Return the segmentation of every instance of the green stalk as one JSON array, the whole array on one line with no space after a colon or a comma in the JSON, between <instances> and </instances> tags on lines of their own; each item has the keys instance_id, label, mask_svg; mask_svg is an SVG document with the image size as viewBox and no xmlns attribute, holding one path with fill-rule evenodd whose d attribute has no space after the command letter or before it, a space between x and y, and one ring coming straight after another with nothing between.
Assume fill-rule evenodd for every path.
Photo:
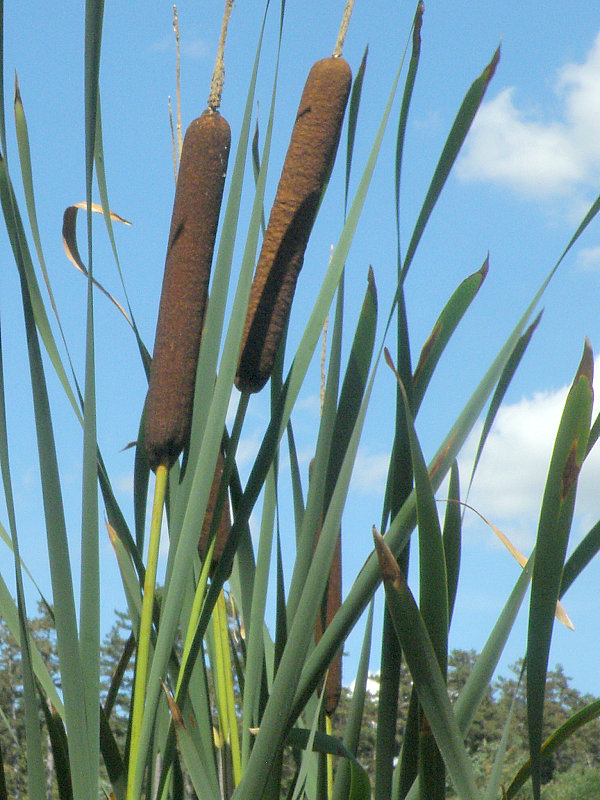
<instances>
[{"instance_id":1,"label":"green stalk","mask_svg":"<svg viewBox=\"0 0 600 800\"><path fill-rule=\"evenodd\" d=\"M327 797L332 799L333 793L334 772L333 765L333 755L329 752L327 755ZM326 729L326 733L329 737L333 735L332 717L330 715L326 715L325 721Z\"/></svg>"},{"instance_id":2,"label":"green stalk","mask_svg":"<svg viewBox=\"0 0 600 800\"><path fill-rule=\"evenodd\" d=\"M149 549L145 576L138 648L134 692L130 750L127 795L128 800L134 796L134 791L142 722L144 709L153 605L163 508L169 471L166 465L160 465L156 472L155 489L150 534Z\"/></svg>"},{"instance_id":3,"label":"green stalk","mask_svg":"<svg viewBox=\"0 0 600 800\"><path fill-rule=\"evenodd\" d=\"M223 740L223 747L228 744L231 749L234 782L237 787L241 779L241 766L240 749L235 710L232 675L231 655L229 648L227 619L223 592L221 591L213 616L217 670L217 690L220 724Z\"/></svg>"}]
</instances>

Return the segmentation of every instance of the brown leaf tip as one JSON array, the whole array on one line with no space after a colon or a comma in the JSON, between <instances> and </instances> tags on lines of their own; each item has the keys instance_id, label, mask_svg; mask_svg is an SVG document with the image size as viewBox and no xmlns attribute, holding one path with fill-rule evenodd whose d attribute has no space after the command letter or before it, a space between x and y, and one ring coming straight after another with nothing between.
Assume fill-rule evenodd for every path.
<instances>
[{"instance_id":1,"label":"brown leaf tip","mask_svg":"<svg viewBox=\"0 0 600 800\"><path fill-rule=\"evenodd\" d=\"M164 681L161 682L169 707L175 728L186 728L183 717L180 709Z\"/></svg>"},{"instance_id":2,"label":"brown leaf tip","mask_svg":"<svg viewBox=\"0 0 600 800\"><path fill-rule=\"evenodd\" d=\"M17 72L15 69L14 92L14 105L22 104L22 99L21 99L19 83L18 78Z\"/></svg>"},{"instance_id":3,"label":"brown leaf tip","mask_svg":"<svg viewBox=\"0 0 600 800\"><path fill-rule=\"evenodd\" d=\"M394 583L400 576L400 570L391 550L375 526L372 527L375 548L381 569L383 581L386 583Z\"/></svg>"},{"instance_id":4,"label":"brown leaf tip","mask_svg":"<svg viewBox=\"0 0 600 800\"><path fill-rule=\"evenodd\" d=\"M393 371L394 375L398 378L399 377L392 357L388 348L384 346L384 357L385 361L389 368Z\"/></svg>"},{"instance_id":5,"label":"brown leaf tip","mask_svg":"<svg viewBox=\"0 0 600 800\"><path fill-rule=\"evenodd\" d=\"M489 252L488 252L484 261L479 271L483 281L486 277L488 273L489 269Z\"/></svg>"},{"instance_id":6,"label":"brown leaf tip","mask_svg":"<svg viewBox=\"0 0 600 800\"><path fill-rule=\"evenodd\" d=\"M417 7L414 19L413 41L413 45L417 44L418 45L420 41L420 34L422 26L425 8L424 4L422 0L419 1Z\"/></svg>"},{"instance_id":7,"label":"brown leaf tip","mask_svg":"<svg viewBox=\"0 0 600 800\"><path fill-rule=\"evenodd\" d=\"M575 379L575 384L582 376L588 379L591 385L593 380L594 362L594 357L592 347L588 337L585 337L584 348L582 356Z\"/></svg>"},{"instance_id":8,"label":"brown leaf tip","mask_svg":"<svg viewBox=\"0 0 600 800\"><path fill-rule=\"evenodd\" d=\"M491 80L494 74L500 58L501 48L499 44L490 62L487 66L484 71L485 78L487 83Z\"/></svg>"},{"instance_id":9,"label":"brown leaf tip","mask_svg":"<svg viewBox=\"0 0 600 800\"><path fill-rule=\"evenodd\" d=\"M375 290L375 285L374 272L371 264L370 266L369 264L367 280L368 278L368 285L370 289Z\"/></svg>"}]
</instances>

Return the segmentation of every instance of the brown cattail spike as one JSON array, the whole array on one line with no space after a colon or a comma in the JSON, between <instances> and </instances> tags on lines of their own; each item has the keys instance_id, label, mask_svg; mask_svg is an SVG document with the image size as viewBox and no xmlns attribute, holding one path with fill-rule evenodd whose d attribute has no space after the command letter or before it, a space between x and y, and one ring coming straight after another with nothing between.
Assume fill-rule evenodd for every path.
<instances>
[{"instance_id":1,"label":"brown cattail spike","mask_svg":"<svg viewBox=\"0 0 600 800\"><path fill-rule=\"evenodd\" d=\"M218 495L225 464L225 460L222 448L219 452L212 484L198 545L198 551L202 561L205 557L217 502ZM215 536L215 545L213 550L209 575L212 575L217 564L221 557L231 530L231 517L229 496L227 493L220 515L219 524Z\"/></svg>"},{"instance_id":2,"label":"brown cattail spike","mask_svg":"<svg viewBox=\"0 0 600 800\"><path fill-rule=\"evenodd\" d=\"M188 443L191 425L196 369L205 311L212 260L230 146L230 128L225 119L217 112L206 111L191 123L186 132L181 157L171 224L146 407L145 452L153 470L162 463L170 467Z\"/></svg>"},{"instance_id":3,"label":"brown cattail spike","mask_svg":"<svg viewBox=\"0 0 600 800\"><path fill-rule=\"evenodd\" d=\"M290 309L298 275L322 194L334 162L352 79L350 67L343 58L329 57L316 62L310 71L303 93L270 217L263 241L250 296L235 386L241 391L256 392L262 388L270 376Z\"/></svg>"}]
</instances>

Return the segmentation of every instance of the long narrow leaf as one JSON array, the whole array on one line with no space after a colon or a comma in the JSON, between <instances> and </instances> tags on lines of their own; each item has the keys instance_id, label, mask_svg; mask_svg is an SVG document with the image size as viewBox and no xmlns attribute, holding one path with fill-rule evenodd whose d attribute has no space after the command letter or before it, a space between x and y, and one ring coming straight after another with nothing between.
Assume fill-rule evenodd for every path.
<instances>
[{"instance_id":1,"label":"long narrow leaf","mask_svg":"<svg viewBox=\"0 0 600 800\"><path fill-rule=\"evenodd\" d=\"M413 377L412 398L412 408L415 415L420 406L432 375L445 347L472 301L479 290L488 273L488 261L487 257L482 266L479 270L468 277L460 284L448 301L436 322L429 337L423 346Z\"/></svg>"},{"instance_id":2,"label":"long narrow leaf","mask_svg":"<svg viewBox=\"0 0 600 800\"><path fill-rule=\"evenodd\" d=\"M398 258L399 266L401 261L400 250L400 194L402 162L408 116L420 57L421 43L421 32L424 10L424 3L419 0L414 17L412 32L412 48L399 118L396 146L395 169L395 193L396 225Z\"/></svg>"},{"instance_id":3,"label":"long narrow leaf","mask_svg":"<svg viewBox=\"0 0 600 800\"><path fill-rule=\"evenodd\" d=\"M85 715L81 715L81 698L85 696L80 657L73 588L62 497L50 409L44 372L25 267L24 252L19 231L19 223L10 186L5 161L0 161L0 198L20 276L33 393L36 429L50 562L59 652L68 733L74 744L70 754L73 768L74 794L86 799L92 784L90 755L87 743L87 729Z\"/></svg>"},{"instance_id":4,"label":"long narrow leaf","mask_svg":"<svg viewBox=\"0 0 600 800\"><path fill-rule=\"evenodd\" d=\"M493 76L500 57L500 47L495 52L490 62L468 90L449 133L418 218L409 244L402 268L401 281L405 278L429 218L464 141L487 88Z\"/></svg>"},{"instance_id":5,"label":"long narrow leaf","mask_svg":"<svg viewBox=\"0 0 600 800\"><path fill-rule=\"evenodd\" d=\"M19 640L21 652L27 762L28 766L27 775L28 790L30 798L42 798L44 789L44 774L37 698L29 636L26 607L16 522L8 446L8 437L5 402L4 370L1 341L0 336L0 461L4 491L11 532L14 560L19 628Z\"/></svg>"},{"instance_id":6,"label":"long narrow leaf","mask_svg":"<svg viewBox=\"0 0 600 800\"><path fill-rule=\"evenodd\" d=\"M471 763L465 748L460 730L448 697L443 677L438 665L437 658L423 620L403 576L391 552L380 535L374 532L375 540L386 592L390 601L389 605L397 632L423 709L461 800L477 800L480 796L477 789Z\"/></svg>"},{"instance_id":7,"label":"long narrow leaf","mask_svg":"<svg viewBox=\"0 0 600 800\"><path fill-rule=\"evenodd\" d=\"M536 800L540 797L542 729L547 666L555 611L573 514L578 476L586 451L591 419L593 396L592 386L593 356L590 344L586 341L583 356L567 399L559 427L547 479L540 517L532 579L526 661L527 675L527 712L533 793Z\"/></svg>"},{"instance_id":8,"label":"long narrow leaf","mask_svg":"<svg viewBox=\"0 0 600 800\"><path fill-rule=\"evenodd\" d=\"M368 669L371 647L373 616L373 602L370 603L359 661L343 737L343 744L352 756L356 757L359 744L368 676ZM332 800L344 800L348 795L351 778L347 762L341 762L336 772L332 796Z\"/></svg>"},{"instance_id":9,"label":"long narrow leaf","mask_svg":"<svg viewBox=\"0 0 600 800\"><path fill-rule=\"evenodd\" d=\"M484 423L478 444L467 491L468 495L488 434L510 383L530 342L532 336L540 321L542 312L540 312L534 321L519 339L503 371L491 401Z\"/></svg>"}]
</instances>

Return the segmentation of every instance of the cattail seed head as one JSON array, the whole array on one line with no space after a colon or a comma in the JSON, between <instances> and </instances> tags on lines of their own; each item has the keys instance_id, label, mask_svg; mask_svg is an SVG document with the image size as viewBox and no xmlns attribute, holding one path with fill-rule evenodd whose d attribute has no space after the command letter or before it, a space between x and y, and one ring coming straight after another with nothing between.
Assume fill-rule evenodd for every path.
<instances>
[{"instance_id":1,"label":"cattail seed head","mask_svg":"<svg viewBox=\"0 0 600 800\"><path fill-rule=\"evenodd\" d=\"M198 545L199 557L204 560L206 553L214 515L216 510L217 499L225 463L223 451L219 451L212 484ZM219 525L215 535L215 544L212 555L210 572L211 576L217 564L221 557L231 530L231 516L229 496L225 488L226 494L220 516Z\"/></svg>"},{"instance_id":2,"label":"cattail seed head","mask_svg":"<svg viewBox=\"0 0 600 800\"><path fill-rule=\"evenodd\" d=\"M206 111L189 125L184 139L175 196L146 406L145 446L150 465L154 470L161 462L171 467L189 440L197 363L207 298L211 267L230 147L230 127L218 112Z\"/></svg>"},{"instance_id":3,"label":"cattail seed head","mask_svg":"<svg viewBox=\"0 0 600 800\"><path fill-rule=\"evenodd\" d=\"M336 154L352 79L350 67L343 58L329 57L316 62L311 69L304 89L258 261L249 301L235 386L241 391L256 392L263 387L270 376L290 309L297 280L322 193L330 174Z\"/></svg>"}]
</instances>

